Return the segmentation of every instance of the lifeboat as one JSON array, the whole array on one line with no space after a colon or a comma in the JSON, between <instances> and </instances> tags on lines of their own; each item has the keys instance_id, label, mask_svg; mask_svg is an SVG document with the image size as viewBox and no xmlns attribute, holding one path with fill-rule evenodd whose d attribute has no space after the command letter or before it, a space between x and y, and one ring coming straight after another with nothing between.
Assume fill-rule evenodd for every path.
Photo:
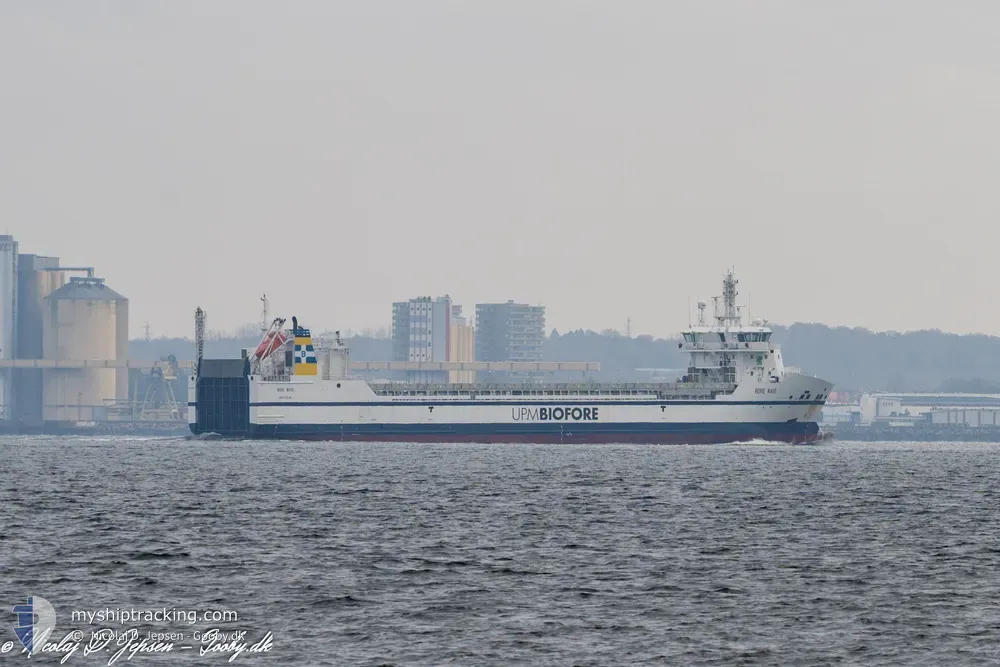
<instances>
[{"instance_id":1,"label":"lifeboat","mask_svg":"<svg viewBox=\"0 0 1000 667\"><path fill-rule=\"evenodd\" d=\"M256 349L255 354L256 358L262 360L284 345L288 338L282 331L272 331L267 334Z\"/></svg>"}]
</instances>

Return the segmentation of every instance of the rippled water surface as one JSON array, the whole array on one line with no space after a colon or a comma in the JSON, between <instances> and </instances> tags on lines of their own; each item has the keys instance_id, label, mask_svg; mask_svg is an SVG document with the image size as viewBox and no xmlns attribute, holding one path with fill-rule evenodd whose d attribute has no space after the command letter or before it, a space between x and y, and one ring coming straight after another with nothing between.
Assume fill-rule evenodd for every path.
<instances>
[{"instance_id":1,"label":"rippled water surface","mask_svg":"<svg viewBox=\"0 0 1000 667\"><path fill-rule=\"evenodd\" d=\"M114 664L226 664L230 653L200 656L190 633L216 626L227 632L245 630L247 645L273 632L271 651L239 655L231 664L374 665L827 665L996 665L1000 654L1000 446L988 444L826 443L814 446L520 446L196 442L179 439L0 438L0 604L9 610L29 595L41 596L57 610L56 636L104 627L187 634L169 654L124 656ZM72 610L232 610L238 621L90 623L71 619ZM0 655L0 665L53 663L62 656L10 653ZM112 651L82 656L82 648L64 664L108 664ZM15 640L11 613L0 625L0 643Z\"/></svg>"}]
</instances>

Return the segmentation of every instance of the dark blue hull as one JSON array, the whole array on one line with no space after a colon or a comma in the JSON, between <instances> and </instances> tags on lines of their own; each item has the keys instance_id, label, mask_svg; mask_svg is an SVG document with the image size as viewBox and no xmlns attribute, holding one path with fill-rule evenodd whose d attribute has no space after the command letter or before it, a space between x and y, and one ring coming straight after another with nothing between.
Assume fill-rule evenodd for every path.
<instances>
[{"instance_id":1,"label":"dark blue hull","mask_svg":"<svg viewBox=\"0 0 1000 667\"><path fill-rule=\"evenodd\" d=\"M611 423L565 424L554 423L456 424L423 423L407 424L247 424L247 433L226 433L222 435L240 436L252 439L460 443L522 443L533 444L568 443L715 444L750 441L755 439L800 444L818 440L821 434L816 422L747 423ZM192 430L196 435L208 431L192 425Z\"/></svg>"}]
</instances>

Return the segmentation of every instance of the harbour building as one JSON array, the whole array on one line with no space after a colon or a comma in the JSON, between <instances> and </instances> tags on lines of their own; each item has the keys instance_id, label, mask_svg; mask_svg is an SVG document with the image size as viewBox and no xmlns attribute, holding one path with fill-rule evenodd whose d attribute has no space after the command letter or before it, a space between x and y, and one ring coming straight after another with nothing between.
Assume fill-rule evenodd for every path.
<instances>
[{"instance_id":1,"label":"harbour building","mask_svg":"<svg viewBox=\"0 0 1000 667\"><path fill-rule=\"evenodd\" d=\"M425 296L394 303L392 324L393 362L429 362L474 361L474 350L475 344L473 328L462 314L461 306L454 305L449 295L434 298ZM473 371L422 370L408 370L393 373L394 379L418 383L470 382L472 378Z\"/></svg>"},{"instance_id":2,"label":"harbour building","mask_svg":"<svg viewBox=\"0 0 1000 667\"><path fill-rule=\"evenodd\" d=\"M533 306L511 302L477 304L475 336L476 360L492 362L542 362L543 350L545 334L545 306ZM490 371L481 373L480 381L497 382L517 382L542 381L541 373L530 372Z\"/></svg>"},{"instance_id":3,"label":"harbour building","mask_svg":"<svg viewBox=\"0 0 1000 667\"><path fill-rule=\"evenodd\" d=\"M475 361L475 328L463 314L462 306L453 304L451 314L451 330L449 356L449 361ZM448 371L450 383L474 383L476 378L476 371L458 370Z\"/></svg>"},{"instance_id":4,"label":"harbour building","mask_svg":"<svg viewBox=\"0 0 1000 667\"><path fill-rule=\"evenodd\" d=\"M20 252L20 245L12 235L0 235L0 430L35 430L45 423L68 424L91 423L110 419L110 409L128 401L129 379L127 364L128 325L128 300L94 276L93 266L61 266L59 258Z\"/></svg>"},{"instance_id":5,"label":"harbour building","mask_svg":"<svg viewBox=\"0 0 1000 667\"><path fill-rule=\"evenodd\" d=\"M18 243L11 235L1 235L0 240L0 359L7 360L16 358L16 335L17 309L16 305L17 287ZM12 415L13 391L13 374L11 369L1 369L0 374L0 420L10 420Z\"/></svg>"}]
</instances>

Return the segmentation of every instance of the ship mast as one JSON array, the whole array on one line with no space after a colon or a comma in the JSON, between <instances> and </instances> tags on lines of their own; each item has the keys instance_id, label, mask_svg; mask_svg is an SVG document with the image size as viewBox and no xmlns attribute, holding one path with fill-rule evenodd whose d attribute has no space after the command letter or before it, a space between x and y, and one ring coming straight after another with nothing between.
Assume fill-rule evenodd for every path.
<instances>
[{"instance_id":1,"label":"ship mast","mask_svg":"<svg viewBox=\"0 0 1000 667\"><path fill-rule=\"evenodd\" d=\"M721 328L727 329L741 326L741 318L740 307L736 305L737 289L738 281L731 268L725 275L723 281L723 293L721 297L722 301L720 305L720 297L715 297L715 318Z\"/></svg>"},{"instance_id":2,"label":"ship mast","mask_svg":"<svg viewBox=\"0 0 1000 667\"><path fill-rule=\"evenodd\" d=\"M265 293L260 300L262 303L262 310L260 322L260 328L262 335L267 333L270 327L270 321L268 318L268 301Z\"/></svg>"},{"instance_id":3,"label":"ship mast","mask_svg":"<svg viewBox=\"0 0 1000 667\"><path fill-rule=\"evenodd\" d=\"M203 357L206 328L206 316L204 311L198 306L195 312L195 334L196 356L196 376L200 376L200 368Z\"/></svg>"}]
</instances>

